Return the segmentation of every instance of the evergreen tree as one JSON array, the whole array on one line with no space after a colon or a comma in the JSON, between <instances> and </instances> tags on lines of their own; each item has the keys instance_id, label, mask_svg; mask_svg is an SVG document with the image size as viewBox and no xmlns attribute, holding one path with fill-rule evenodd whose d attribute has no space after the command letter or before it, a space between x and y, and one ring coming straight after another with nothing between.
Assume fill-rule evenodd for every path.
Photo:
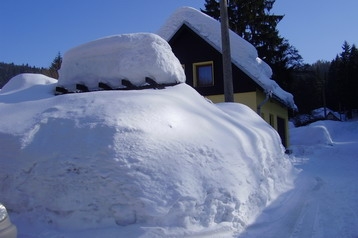
<instances>
[{"instance_id":1,"label":"evergreen tree","mask_svg":"<svg viewBox=\"0 0 358 238\"><path fill-rule=\"evenodd\" d=\"M342 48L342 52L331 62L331 68L330 66L328 85L329 83L329 97L330 101L336 110L346 111L350 116L352 109L358 109L358 95L357 97L358 89L358 51L355 45L350 46L348 42L344 41Z\"/></svg>"},{"instance_id":2,"label":"evergreen tree","mask_svg":"<svg viewBox=\"0 0 358 238\"><path fill-rule=\"evenodd\" d=\"M348 75L350 76L349 86L351 89L350 99L349 99L352 104L352 106L351 104L352 109L358 109L358 50L354 44L353 44L351 48L350 54L349 57L349 71Z\"/></svg>"},{"instance_id":3,"label":"evergreen tree","mask_svg":"<svg viewBox=\"0 0 358 238\"><path fill-rule=\"evenodd\" d=\"M326 92L326 84L325 80L330 66L330 62L318 61L311 65L307 64L295 70L293 74L291 86L292 87L290 92L294 95L296 105L298 106L300 113L304 113L308 114L314 109L325 106Z\"/></svg>"},{"instance_id":4,"label":"evergreen tree","mask_svg":"<svg viewBox=\"0 0 358 238\"><path fill-rule=\"evenodd\" d=\"M49 75L47 75L53 78L58 79L59 77L58 71L61 67L62 61L62 57L60 51L52 62L50 66L48 72L49 70Z\"/></svg>"},{"instance_id":5,"label":"evergreen tree","mask_svg":"<svg viewBox=\"0 0 358 238\"><path fill-rule=\"evenodd\" d=\"M279 36L279 33L277 29L277 24L283 19L283 15L275 15L270 12L274 4L275 0L229 0L228 3L229 21L230 29L249 42L256 47L259 56L273 68L274 74L274 79L285 89L289 88L290 79L292 72L292 70L302 65L302 58L299 54L297 49L289 44L287 40ZM220 20L220 9L218 0L205 0L205 10L201 10L216 19Z\"/></svg>"}]
</instances>

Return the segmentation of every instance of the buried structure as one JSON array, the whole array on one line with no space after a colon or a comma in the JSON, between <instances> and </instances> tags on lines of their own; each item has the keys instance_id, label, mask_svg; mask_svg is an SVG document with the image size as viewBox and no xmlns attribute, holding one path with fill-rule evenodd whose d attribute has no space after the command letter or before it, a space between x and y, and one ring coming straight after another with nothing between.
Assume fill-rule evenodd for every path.
<instances>
[{"instance_id":1,"label":"buried structure","mask_svg":"<svg viewBox=\"0 0 358 238\"><path fill-rule=\"evenodd\" d=\"M293 186L294 171L276 132L254 112L246 106L237 103L217 105L209 102L185 82L185 75L179 60L175 57L166 41L154 34L131 34L105 38L74 48L65 54L58 82L43 75L29 74L19 75L8 82L0 92L0 143L2 147L0 153L0 201L6 205L21 237L31 233L34 237L122 237L147 235L148 237L183 236L213 234L217 231L240 232L257 217L264 208ZM127 88L120 80L125 79L138 88L147 84L145 77L153 79L157 84L176 84L161 90L150 89L140 90L100 90L98 85L101 81L112 88ZM61 87L76 92L76 84L85 85L91 92L54 95L55 87Z\"/></svg>"},{"instance_id":2,"label":"buried structure","mask_svg":"<svg viewBox=\"0 0 358 238\"><path fill-rule=\"evenodd\" d=\"M136 89L152 87L156 88L168 85L174 85L180 83L185 82L185 76L183 71L179 62L172 52L170 47L165 41L155 34L129 34L112 36L94 41L74 48L66 52L59 74L59 80L57 89L57 93L79 91L85 92L102 89L106 90L115 89Z\"/></svg>"}]
</instances>

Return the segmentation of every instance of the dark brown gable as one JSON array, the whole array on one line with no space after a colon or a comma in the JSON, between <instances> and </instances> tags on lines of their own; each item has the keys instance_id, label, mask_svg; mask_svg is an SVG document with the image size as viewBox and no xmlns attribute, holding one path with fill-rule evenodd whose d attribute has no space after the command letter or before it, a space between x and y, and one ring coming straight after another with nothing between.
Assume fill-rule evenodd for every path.
<instances>
[{"instance_id":1,"label":"dark brown gable","mask_svg":"<svg viewBox=\"0 0 358 238\"><path fill-rule=\"evenodd\" d=\"M208 43L196 33L184 24L169 41L170 44L174 53L183 65L185 69L186 79L187 84L194 86L194 79L193 64L204 62L213 62L213 70L214 82L212 86L194 87L200 94L206 96L211 95L222 94L224 93L223 88L222 58L221 53ZM234 64L233 67L234 93L256 91L258 85L238 68Z\"/></svg>"}]
</instances>

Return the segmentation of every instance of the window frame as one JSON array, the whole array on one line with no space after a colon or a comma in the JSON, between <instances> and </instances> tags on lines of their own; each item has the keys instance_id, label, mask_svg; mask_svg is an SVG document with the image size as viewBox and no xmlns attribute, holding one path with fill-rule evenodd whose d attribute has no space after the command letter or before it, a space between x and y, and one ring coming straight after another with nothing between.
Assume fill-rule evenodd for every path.
<instances>
[{"instance_id":1,"label":"window frame","mask_svg":"<svg viewBox=\"0 0 358 238\"><path fill-rule=\"evenodd\" d=\"M196 87L210 87L214 86L214 62L212 61L203 61L205 62L201 62L193 63L193 86ZM198 68L205 66L210 66L211 68L211 83L206 85L200 85L199 80L199 73Z\"/></svg>"}]
</instances>

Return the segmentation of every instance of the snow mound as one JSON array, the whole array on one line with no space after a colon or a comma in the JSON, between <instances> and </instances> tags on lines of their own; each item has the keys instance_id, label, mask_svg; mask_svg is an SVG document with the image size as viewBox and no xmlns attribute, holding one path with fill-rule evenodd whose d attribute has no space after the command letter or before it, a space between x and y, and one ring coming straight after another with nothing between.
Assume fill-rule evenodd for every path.
<instances>
[{"instance_id":1,"label":"snow mound","mask_svg":"<svg viewBox=\"0 0 358 238\"><path fill-rule=\"evenodd\" d=\"M14 103L16 102L37 100L43 98L52 97L54 90L53 85L57 83L57 80L40 74L35 74L28 73L24 74L20 74L10 79L8 83L1 89L0 94L0 102Z\"/></svg>"},{"instance_id":2,"label":"snow mound","mask_svg":"<svg viewBox=\"0 0 358 238\"><path fill-rule=\"evenodd\" d=\"M327 124L323 122L316 122L307 126L296 128L292 128L291 143L293 145L307 145L311 146L320 145L333 145L333 142L329 128L327 128Z\"/></svg>"},{"instance_id":3,"label":"snow mound","mask_svg":"<svg viewBox=\"0 0 358 238\"><path fill-rule=\"evenodd\" d=\"M217 106L208 102L189 86L184 83L161 90L150 89L138 91L101 91L85 94L69 94L10 104L0 98L0 113L2 117L0 124L0 200L9 210L20 233L43 237L50 230L57 234L97 228L114 228L120 231L137 227L154 227L170 235L170 229L183 229L190 232L219 225L239 230L254 220L263 208L292 186L292 166L285 154L277 133L254 112L247 107L239 104L221 104ZM49 82L39 80L41 88L47 92L48 88L43 87ZM29 87L26 93L39 93L33 87ZM57 84L50 84L53 90Z\"/></svg>"},{"instance_id":4,"label":"snow mound","mask_svg":"<svg viewBox=\"0 0 358 238\"><path fill-rule=\"evenodd\" d=\"M180 83L185 82L185 75L182 67L178 59L174 56L168 43L157 35L149 33L138 33L134 34L127 34L111 36L90 42L74 48L65 53L59 75L58 85L69 89L74 90L76 84L84 84L90 89L98 89L98 82L103 82L115 88L123 87L121 80L126 79L136 86L141 86L145 84L145 78L150 77L160 84L169 83Z\"/></svg>"},{"instance_id":5,"label":"snow mound","mask_svg":"<svg viewBox=\"0 0 358 238\"><path fill-rule=\"evenodd\" d=\"M230 30L229 34L230 38L232 62L259 85L267 93L271 94L290 108L297 110L297 107L294 102L293 95L283 90L275 81L271 79L272 75L272 69L268 64L258 57L257 49L251 44L242 38L234 32ZM165 39L169 41L180 28L184 24L185 24L204 39L218 51L222 53L221 32L220 22L203 13L191 7L182 7L173 13L163 26L159 29L158 34Z\"/></svg>"},{"instance_id":6,"label":"snow mound","mask_svg":"<svg viewBox=\"0 0 358 238\"><path fill-rule=\"evenodd\" d=\"M8 94L17 92L28 89L32 87L39 86L48 85L57 82L57 80L46 76L44 75L39 74L23 73L25 74L20 74L10 79L8 83L4 85L0 92L2 94Z\"/></svg>"}]
</instances>

